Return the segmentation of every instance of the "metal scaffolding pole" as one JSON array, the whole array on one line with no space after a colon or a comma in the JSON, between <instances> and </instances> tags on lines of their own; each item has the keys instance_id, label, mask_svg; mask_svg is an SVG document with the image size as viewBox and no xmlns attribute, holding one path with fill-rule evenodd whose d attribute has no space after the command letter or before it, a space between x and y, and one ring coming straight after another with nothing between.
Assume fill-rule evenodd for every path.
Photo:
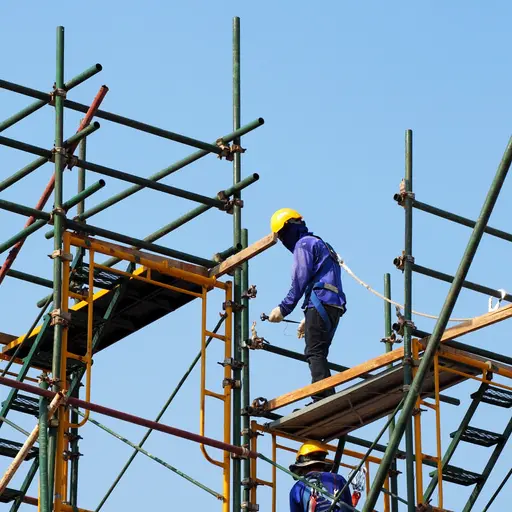
<instances>
[{"instance_id":1,"label":"metal scaffolding pole","mask_svg":"<svg viewBox=\"0 0 512 512\"><path fill-rule=\"evenodd\" d=\"M407 130L405 138L405 198L404 202L405 216L405 245L403 257L404 261L404 315L405 319L403 341L404 339L404 392L407 393L412 381L412 353L411 342L412 338L411 334L412 308L412 233L413 215L412 198L413 188L412 184L413 172L413 161L412 130ZM405 434L406 436L406 472L407 490L408 512L415 512L414 457L414 448L412 419L411 417L407 423Z\"/></svg>"},{"instance_id":2,"label":"metal scaffolding pole","mask_svg":"<svg viewBox=\"0 0 512 512\"><path fill-rule=\"evenodd\" d=\"M512 137L508 144L493 181L491 185L477 221L470 238L441 311L411 387L406 397L401 414L396 423L395 430L390 440L382 461L376 474L362 512L368 512L372 511L377 501L382 486L387 476L388 470L410 418L421 389L424 380L440 344L442 335L445 330L470 267L508 172L512 161Z\"/></svg>"},{"instance_id":3,"label":"metal scaffolding pole","mask_svg":"<svg viewBox=\"0 0 512 512\"><path fill-rule=\"evenodd\" d=\"M233 17L233 131L239 129L241 121L240 76L240 17ZM233 390L233 445L241 446L241 388L236 386ZM233 495L232 512L240 512L242 503L241 496L241 461L238 457L233 462ZM241 361L242 323L241 311L235 308L233 314L233 357L235 361ZM233 211L233 246L242 243L241 212L240 202L241 196L240 192L234 192L234 199L235 203ZM241 268L235 270L233 293L235 304L241 304L242 286ZM235 153L233 163L233 183L234 187L241 179L241 153ZM233 368L233 379L241 383L241 372L239 368ZM237 145L241 145L240 136L232 142Z\"/></svg>"}]
</instances>

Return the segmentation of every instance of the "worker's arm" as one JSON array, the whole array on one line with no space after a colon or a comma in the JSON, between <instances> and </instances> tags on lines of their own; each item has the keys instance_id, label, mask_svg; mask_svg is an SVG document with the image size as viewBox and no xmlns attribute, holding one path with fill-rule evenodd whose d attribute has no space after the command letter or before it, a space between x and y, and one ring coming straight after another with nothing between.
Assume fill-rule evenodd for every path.
<instances>
[{"instance_id":1,"label":"worker's arm","mask_svg":"<svg viewBox=\"0 0 512 512\"><path fill-rule=\"evenodd\" d=\"M302 498L303 485L301 482L297 482L292 488L290 492L289 498L290 504L290 512L304 512L302 505L302 501L301 496Z\"/></svg>"},{"instance_id":2,"label":"worker's arm","mask_svg":"<svg viewBox=\"0 0 512 512\"><path fill-rule=\"evenodd\" d=\"M283 317L289 315L294 309L301 298L304 294L308 285L313 277L314 255L314 246L307 240L299 240L294 250L294 256L292 270L292 282L291 287L287 295L279 306Z\"/></svg>"}]
</instances>

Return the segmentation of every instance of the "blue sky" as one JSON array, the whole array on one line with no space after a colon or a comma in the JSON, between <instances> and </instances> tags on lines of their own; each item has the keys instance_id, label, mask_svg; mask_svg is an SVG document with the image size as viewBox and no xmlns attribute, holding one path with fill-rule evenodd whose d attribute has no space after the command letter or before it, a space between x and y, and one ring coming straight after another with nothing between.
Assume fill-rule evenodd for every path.
<instances>
[{"instance_id":1,"label":"blue sky","mask_svg":"<svg viewBox=\"0 0 512 512\"><path fill-rule=\"evenodd\" d=\"M66 26L66 80L98 61L105 70L70 93L70 99L89 104L102 83L111 89L102 106L107 110L210 142L231 131L231 17L242 17L242 124L264 116L265 125L244 138L243 176L257 171L262 178L244 194L243 224L253 242L268 233L271 213L284 205L300 210L312 230L332 243L356 274L380 291L385 271L392 274L393 297L402 300L402 277L391 262L403 249L403 212L392 200L404 172L404 130L414 130L414 187L417 199L475 219L510 135L509 21L512 9L508 2L431 2L427 3L393 2L252 3L218 2L92 2L66 4L63 15L46 5L5 3L0 7L3 79L48 91L54 82L56 25ZM91 400L146 417L154 417L199 349L200 303L193 303L96 356ZM88 160L146 177L195 150L103 121L88 143ZM199 508L220 507L213 498L140 455L106 505L104 511L192 503ZM349 367L382 353L383 304L347 276L344 281L349 303L332 348L332 360ZM193 208L194 203L146 190L92 219L90 223L142 238ZM82 430L80 507L94 509L131 450L90 424ZM417 263L454 274L471 231L415 211L413 251ZM291 257L280 245L252 261L249 280L260 290L251 310L251 321L274 308L288 290ZM307 384L309 377L306 365L261 352L252 353L251 396L273 397ZM163 239L167 246L206 257L231 245L231 217L212 211ZM221 487L220 472L206 463L196 445L157 433L147 443L148 450L219 491ZM0 289L1 331L22 334L38 312L34 304L47 290L7 278ZM231 165L211 155L170 177L164 182L211 196L232 183ZM486 237L479 250L468 279L496 288L510 288L509 248L504 241ZM198 431L199 373L195 371L163 419L167 424ZM2 135L51 148L54 136L53 112L47 107ZM14 268L51 278L51 243L39 232L28 241ZM445 284L414 275L414 309L437 315L448 289ZM3 199L34 205L53 170L49 164L2 194ZM470 382L448 392L462 400L462 406L443 405L443 447L447 445L477 385ZM498 325L462 341L509 354L507 325ZM258 323L258 333L277 345L301 351L304 343L296 339L294 329ZM462 445L452 463L474 471L482 470L490 451L471 445ZM464 290L453 315L469 318L487 311L487 297ZM506 411L483 405L473 424L501 432L508 418ZM32 156L0 146L3 178L32 161ZM0 117L7 118L32 100L0 90ZM510 185L507 181L490 223L507 231ZM506 451L475 509L482 508L509 468ZM0 212L0 239L5 240L23 226L24 218ZM220 388L221 347L212 344L209 371L210 386ZM457 511L470 492L446 483L445 507ZM218 408L208 407L207 435L220 438L222 421ZM98 417L134 442L142 436L141 428ZM433 413L425 413L425 452L435 455ZM127 187L107 177L107 186L88 202L92 205ZM286 510L290 478L279 475L278 510ZM70 111L65 118L65 136L75 132L81 115ZM77 189L75 172L65 174L67 198ZM212 325L222 302L220 297L212 295L209 312ZM259 491L260 510L270 510L270 492ZM364 428L359 434L372 440L381 424ZM495 510L503 509L511 490L505 490L495 503ZM417 326L429 331L434 323L417 318ZM288 465L291 454L281 453L278 462ZM260 448L270 454L267 438L262 439ZM269 469L260 465L262 478L269 478ZM28 428L33 420L16 417ZM89 184L100 178L89 174Z\"/></svg>"}]
</instances>

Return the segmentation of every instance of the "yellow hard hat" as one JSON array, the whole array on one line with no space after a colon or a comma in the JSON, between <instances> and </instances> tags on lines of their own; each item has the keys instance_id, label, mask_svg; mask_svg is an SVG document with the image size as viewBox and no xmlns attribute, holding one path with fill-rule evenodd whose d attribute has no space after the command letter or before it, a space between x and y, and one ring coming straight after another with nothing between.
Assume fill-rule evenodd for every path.
<instances>
[{"instance_id":1,"label":"yellow hard hat","mask_svg":"<svg viewBox=\"0 0 512 512\"><path fill-rule=\"evenodd\" d=\"M322 443L315 441L308 441L301 446L297 453L296 462L289 467L291 472L296 472L301 468L305 468L312 466L323 465L326 471L330 471L332 467L332 463L325 460L328 454L328 451Z\"/></svg>"},{"instance_id":2,"label":"yellow hard hat","mask_svg":"<svg viewBox=\"0 0 512 512\"><path fill-rule=\"evenodd\" d=\"M278 210L272 215L270 223L272 233L278 233L285 225L289 220L294 219L302 219L302 216L296 211L292 209L288 208L283 208Z\"/></svg>"},{"instance_id":3,"label":"yellow hard hat","mask_svg":"<svg viewBox=\"0 0 512 512\"><path fill-rule=\"evenodd\" d=\"M302 445L299 449L297 453L297 458L300 456L307 456L313 453L321 452L322 453L328 454L328 451L322 443L315 441L308 441Z\"/></svg>"}]
</instances>

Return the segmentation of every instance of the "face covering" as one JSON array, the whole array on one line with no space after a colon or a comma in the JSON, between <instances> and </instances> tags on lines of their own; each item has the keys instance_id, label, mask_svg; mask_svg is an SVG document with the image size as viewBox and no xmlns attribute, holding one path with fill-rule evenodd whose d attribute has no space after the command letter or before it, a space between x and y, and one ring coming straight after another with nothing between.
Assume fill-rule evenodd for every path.
<instances>
[{"instance_id":1,"label":"face covering","mask_svg":"<svg viewBox=\"0 0 512 512\"><path fill-rule=\"evenodd\" d=\"M299 239L308 234L308 230L304 222L299 223L287 223L279 233L279 238L283 244L289 251L293 253L295 246Z\"/></svg>"}]
</instances>

